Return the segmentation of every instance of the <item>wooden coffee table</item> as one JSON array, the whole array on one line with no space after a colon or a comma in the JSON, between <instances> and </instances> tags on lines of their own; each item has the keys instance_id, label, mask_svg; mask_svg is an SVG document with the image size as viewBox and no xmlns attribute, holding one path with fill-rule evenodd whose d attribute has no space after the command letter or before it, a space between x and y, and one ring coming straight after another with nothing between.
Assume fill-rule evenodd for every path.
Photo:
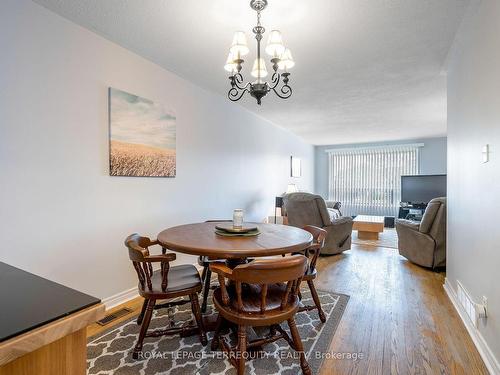
<instances>
[{"instance_id":1,"label":"wooden coffee table","mask_svg":"<svg viewBox=\"0 0 500 375\"><path fill-rule=\"evenodd\" d=\"M377 240L379 237L379 233L383 232L384 228L384 217L382 216L358 215L353 221L353 229L358 231L358 238L365 240Z\"/></svg>"}]
</instances>

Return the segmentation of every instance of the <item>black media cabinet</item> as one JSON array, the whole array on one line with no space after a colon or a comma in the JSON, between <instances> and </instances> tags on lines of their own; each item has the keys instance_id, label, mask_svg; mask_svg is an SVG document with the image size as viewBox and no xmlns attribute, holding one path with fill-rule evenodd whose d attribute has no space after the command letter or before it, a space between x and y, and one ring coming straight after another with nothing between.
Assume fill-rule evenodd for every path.
<instances>
[{"instance_id":1,"label":"black media cabinet","mask_svg":"<svg viewBox=\"0 0 500 375\"><path fill-rule=\"evenodd\" d=\"M414 221L421 221L423 215L425 211L427 205L423 204L415 205L410 205L412 204L408 205L409 206L399 208L398 218L401 219L406 219Z\"/></svg>"}]
</instances>

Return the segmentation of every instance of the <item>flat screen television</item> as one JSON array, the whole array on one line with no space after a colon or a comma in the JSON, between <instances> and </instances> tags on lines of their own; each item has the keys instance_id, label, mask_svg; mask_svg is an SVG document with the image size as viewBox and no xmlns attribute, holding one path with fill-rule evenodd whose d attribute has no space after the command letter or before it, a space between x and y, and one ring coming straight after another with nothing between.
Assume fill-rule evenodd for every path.
<instances>
[{"instance_id":1,"label":"flat screen television","mask_svg":"<svg viewBox=\"0 0 500 375\"><path fill-rule=\"evenodd\" d=\"M425 175L401 176L401 198L402 202L406 202L414 204L426 204L434 198L441 197L445 197L447 193L447 178L446 174L442 174L438 175Z\"/></svg>"}]
</instances>

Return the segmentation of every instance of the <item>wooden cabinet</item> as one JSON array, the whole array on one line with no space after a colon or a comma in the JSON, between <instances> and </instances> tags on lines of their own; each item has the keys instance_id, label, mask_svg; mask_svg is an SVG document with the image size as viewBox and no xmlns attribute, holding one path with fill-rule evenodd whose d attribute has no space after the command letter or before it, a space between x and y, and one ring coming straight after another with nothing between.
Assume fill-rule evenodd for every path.
<instances>
[{"instance_id":1,"label":"wooden cabinet","mask_svg":"<svg viewBox=\"0 0 500 375\"><path fill-rule=\"evenodd\" d=\"M86 327L104 316L104 306L98 299L64 286L0 262L0 299L5 302L2 307L0 323L0 375L86 375Z\"/></svg>"}]
</instances>

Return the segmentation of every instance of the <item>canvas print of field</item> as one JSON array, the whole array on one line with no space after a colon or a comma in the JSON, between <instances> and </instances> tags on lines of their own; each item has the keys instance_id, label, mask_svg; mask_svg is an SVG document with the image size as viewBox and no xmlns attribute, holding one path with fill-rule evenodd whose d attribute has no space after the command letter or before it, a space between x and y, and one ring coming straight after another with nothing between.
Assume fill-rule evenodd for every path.
<instances>
[{"instance_id":1,"label":"canvas print of field","mask_svg":"<svg viewBox=\"0 0 500 375\"><path fill-rule=\"evenodd\" d=\"M114 176L155 177L175 177L176 173L176 117L173 110L152 101L114 88L109 88L109 95L110 156L110 175Z\"/></svg>"}]
</instances>

